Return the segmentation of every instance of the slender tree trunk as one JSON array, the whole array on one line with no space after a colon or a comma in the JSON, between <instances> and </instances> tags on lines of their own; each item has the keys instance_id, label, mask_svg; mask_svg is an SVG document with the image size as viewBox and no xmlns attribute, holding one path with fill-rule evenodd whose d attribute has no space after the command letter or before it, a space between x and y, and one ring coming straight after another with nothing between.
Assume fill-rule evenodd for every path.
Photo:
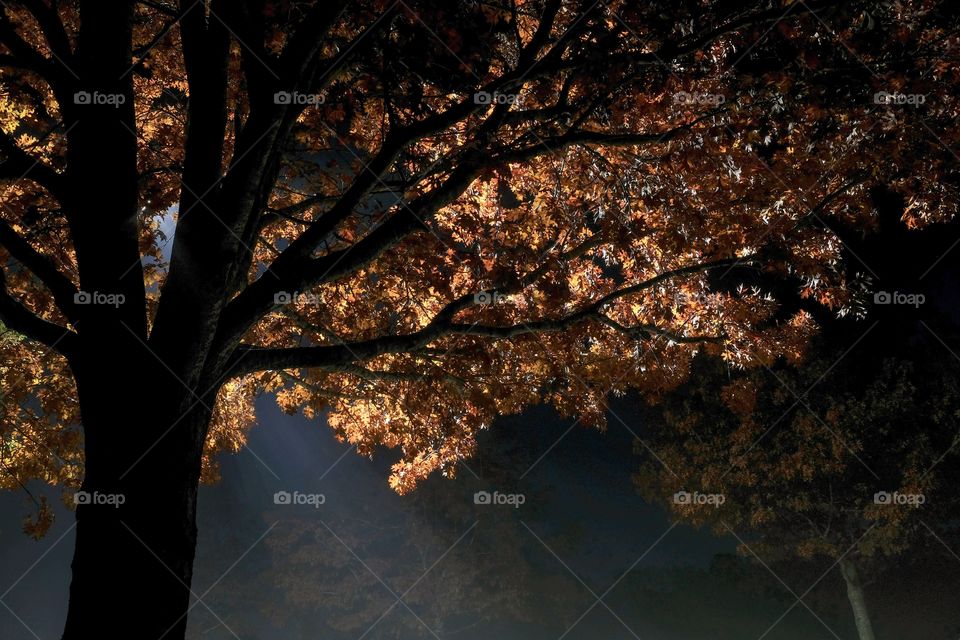
<instances>
[{"instance_id":1,"label":"slender tree trunk","mask_svg":"<svg viewBox=\"0 0 960 640\"><path fill-rule=\"evenodd\" d=\"M875 637L866 602L865 596L856 566L851 560L845 558L840 561L840 568L846 584L847 595L849 600L860 640L875 640Z\"/></svg>"},{"instance_id":2,"label":"slender tree trunk","mask_svg":"<svg viewBox=\"0 0 960 640\"><path fill-rule=\"evenodd\" d=\"M146 361L128 362L129 370L119 369L114 376L75 366L85 436L86 472L77 509L76 543L68 613L63 640L87 640L91 638L153 640L182 640L185 635L196 540L196 505L202 447L209 418L207 398L201 404L181 387L177 390Z\"/></svg>"}]
</instances>

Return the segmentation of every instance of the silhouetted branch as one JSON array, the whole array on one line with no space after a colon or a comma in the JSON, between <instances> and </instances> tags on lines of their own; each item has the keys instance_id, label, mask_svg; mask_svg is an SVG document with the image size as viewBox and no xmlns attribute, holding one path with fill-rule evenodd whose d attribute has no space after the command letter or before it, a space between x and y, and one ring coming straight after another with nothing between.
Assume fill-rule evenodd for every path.
<instances>
[{"instance_id":1,"label":"silhouetted branch","mask_svg":"<svg viewBox=\"0 0 960 640\"><path fill-rule=\"evenodd\" d=\"M66 328L50 322L36 315L9 293L6 284L6 276L4 271L0 268L0 321L18 333L37 341L65 355L72 352L76 334Z\"/></svg>"},{"instance_id":2,"label":"silhouetted branch","mask_svg":"<svg viewBox=\"0 0 960 640\"><path fill-rule=\"evenodd\" d=\"M325 368L367 360L386 354L416 351L440 339L453 336L473 336L497 339L507 339L529 334L563 331L579 323L594 320L610 326L603 312L605 306L628 295L652 288L672 278L732 265L739 261L735 259L723 259L673 269L634 285L613 291L580 310L559 318L534 319L504 326L456 323L452 320L457 313L477 304L475 294L464 295L450 302L421 330L406 335L393 335L329 346L282 348L260 348L249 346L240 346L229 369L230 375L237 376L270 369ZM723 340L722 336L683 336L662 328L645 325L637 329L652 335L662 335L677 342L702 342ZM747 257L738 262L749 261L753 257Z\"/></svg>"}]
</instances>

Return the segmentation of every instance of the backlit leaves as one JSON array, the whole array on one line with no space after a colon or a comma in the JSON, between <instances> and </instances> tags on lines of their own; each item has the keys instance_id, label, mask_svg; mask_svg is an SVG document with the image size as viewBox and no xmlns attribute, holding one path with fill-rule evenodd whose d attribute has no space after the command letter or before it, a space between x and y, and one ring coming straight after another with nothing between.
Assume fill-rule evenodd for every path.
<instances>
[{"instance_id":1,"label":"backlit leaves","mask_svg":"<svg viewBox=\"0 0 960 640\"><path fill-rule=\"evenodd\" d=\"M735 8L717 2L591 3L526 0L455 4L428 0L407 3L353 2L315 39L320 72L296 85L313 99L287 128L275 176L243 243L248 259L223 305L236 301L255 283L272 282L274 261L306 230L339 216L303 254L327 267L244 328L242 347L285 349L375 343L451 325L425 342L326 366L297 367L242 377L221 388L207 440L206 479L217 475L210 455L242 447L257 392L273 392L283 410L327 419L339 437L367 456L384 444L400 453L390 483L405 492L434 470L449 474L474 451L477 433L498 417L544 401L589 425L604 426L607 396L633 389L657 398L683 382L699 352L721 356L734 370L799 360L816 328L809 314L784 310L768 283L781 282L838 314L856 313L860 291L844 277L841 227L869 232L876 222L866 194L881 183L901 193L909 204L905 216L913 226L949 219L956 212L956 69L947 63L960 44L945 2L856 3L783 15L788 6ZM179 25L148 2L136 8L133 78L139 178L140 242L149 324L167 276L168 234L177 219L214 212L201 193L193 211L179 211L190 96ZM81 445L75 395L66 366L35 343L18 340L0 346L29 382L4 392L4 445L11 478L77 484ZM223 173L244 159L233 151L252 121L271 108L273 78L314 2L266 2L255 26L230 41ZM0 65L0 122L8 160L24 149L58 173L68 165L62 107L41 70ZM79 286L73 241L56 196L37 181L4 174L1 219ZM46 288L5 249L0 249L10 293L43 320L70 325ZM740 418L731 463L748 457L750 390L726 389L724 398ZM23 7L5 12L12 30L56 64L40 27ZM836 443L810 440L779 464L799 479L812 477L807 457L836 449ZM925 95L921 106L877 103L877 92ZM77 31L76 2L57 4L71 46ZM739 465L736 477L748 484L763 475ZM21 429L56 453L25 446ZM386 235L398 221L411 223L406 232Z\"/></svg>"}]
</instances>

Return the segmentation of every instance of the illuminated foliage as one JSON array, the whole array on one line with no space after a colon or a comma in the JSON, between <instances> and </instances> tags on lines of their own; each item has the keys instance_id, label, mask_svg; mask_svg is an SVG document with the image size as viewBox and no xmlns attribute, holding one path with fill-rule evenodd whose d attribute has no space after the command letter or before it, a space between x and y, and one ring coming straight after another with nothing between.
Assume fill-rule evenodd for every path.
<instances>
[{"instance_id":1,"label":"illuminated foliage","mask_svg":"<svg viewBox=\"0 0 960 640\"><path fill-rule=\"evenodd\" d=\"M717 354L736 369L798 358L815 327L807 314L786 315L766 290L724 281L732 266L798 282L803 294L842 314L857 308L832 220L867 230L875 223L865 190L882 183L905 196L911 225L949 219L956 209L956 177L948 147L956 143L956 31L945 2L831 3L609 2L502 0L480 3L425 1L131 3L131 55L110 59L114 76L84 57L83 32L92 4L35 0L5 3L0 12L0 175L4 187L0 223L0 317L12 330L2 342L4 488L35 478L75 487L83 464L78 398L68 365L94 349L113 357L145 344L192 395L218 400L199 429L207 445L203 477L216 477L211 454L242 447L258 392L272 392L285 410L326 416L337 435L367 456L382 444L402 452L389 482L402 493L435 470L449 473L476 448L476 435L497 417L543 401L601 427L608 394L634 389L655 397L683 382L696 353ZM120 306L76 304L80 291L124 295ZM730 390L731 404L748 412L747 390Z\"/></svg>"}]
</instances>

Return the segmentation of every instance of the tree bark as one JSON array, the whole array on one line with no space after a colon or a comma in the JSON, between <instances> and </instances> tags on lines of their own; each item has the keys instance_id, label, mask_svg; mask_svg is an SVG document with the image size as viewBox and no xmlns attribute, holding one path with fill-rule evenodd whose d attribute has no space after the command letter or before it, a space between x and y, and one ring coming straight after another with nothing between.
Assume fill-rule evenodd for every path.
<instances>
[{"instance_id":1,"label":"tree bark","mask_svg":"<svg viewBox=\"0 0 960 640\"><path fill-rule=\"evenodd\" d=\"M197 538L196 510L202 448L209 419L210 400L193 398L181 385L178 390L147 361L130 358L118 375L107 377L86 363L74 365L84 427L86 466L77 512L76 542L68 613L63 640L109 639L182 640L185 636L194 556Z\"/></svg>"},{"instance_id":2,"label":"tree bark","mask_svg":"<svg viewBox=\"0 0 960 640\"><path fill-rule=\"evenodd\" d=\"M866 602L865 596L856 566L851 559L844 558L839 563L846 586L847 594L851 607L860 640L876 640Z\"/></svg>"}]
</instances>

